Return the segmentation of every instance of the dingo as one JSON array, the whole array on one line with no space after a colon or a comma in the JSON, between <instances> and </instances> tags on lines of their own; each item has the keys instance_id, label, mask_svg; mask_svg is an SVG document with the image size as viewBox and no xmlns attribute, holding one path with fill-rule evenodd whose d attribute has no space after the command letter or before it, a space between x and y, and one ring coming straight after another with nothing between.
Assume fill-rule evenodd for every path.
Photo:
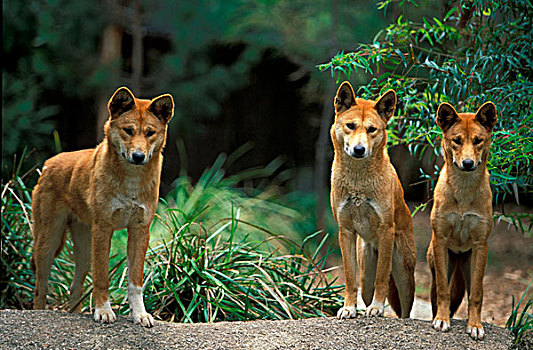
<instances>
[{"instance_id":1,"label":"dingo","mask_svg":"<svg viewBox=\"0 0 533 350\"><path fill-rule=\"evenodd\" d=\"M128 260L128 298L134 323L149 327L153 326L154 320L145 309L142 292L144 260L149 240L149 227L155 212L158 201L163 148L166 140L167 124L173 115L174 103L171 95L166 94L151 100L136 99L128 88L122 87L113 94L108 105L110 117L105 126L105 138L96 148L60 154L46 161L41 176L33 193L33 218L34 250L32 259L36 275L34 309L43 309L46 305L47 284L53 259L63 248L67 227L70 231L74 247L75 272L71 287L69 305L78 313L81 309L79 303L85 278L92 262L95 306L94 320L107 323L114 322L116 317L110 305L108 292L109 282L108 278L110 241L114 230L124 228L128 230L127 254Z\"/></svg>"},{"instance_id":2,"label":"dingo","mask_svg":"<svg viewBox=\"0 0 533 350\"><path fill-rule=\"evenodd\" d=\"M445 161L434 191L434 202L431 214L432 237L427 256L428 262L432 273L431 298L433 313L433 328L442 331L449 331L451 318L461 303L466 289L468 293L468 315L467 332L473 339L480 340L485 336L480 316L483 290L482 285L488 250L487 240L492 229L492 196L486 164L489 155L491 140L491 133L497 119L496 107L492 102L487 102L480 107L476 113L457 113L451 105L442 102L437 111L437 123L443 131L442 145Z\"/></svg>"},{"instance_id":3,"label":"dingo","mask_svg":"<svg viewBox=\"0 0 533 350\"><path fill-rule=\"evenodd\" d=\"M367 307L366 316L383 316L386 297L397 316L404 318L409 317L413 302L415 289L414 272L416 261L416 249L414 241L412 218L403 197L403 190L395 170L390 161L386 148L387 139L386 126L395 109L396 103L396 93L391 89L380 97L377 102L355 98L352 86L346 81L340 87L335 98L335 120L330 131L334 147L334 156L331 181L331 202L333 213L339 227L339 240L343 258L346 284L344 305L338 312L338 319L356 317L357 289L355 279L356 256L358 264L362 297Z\"/></svg>"}]
</instances>

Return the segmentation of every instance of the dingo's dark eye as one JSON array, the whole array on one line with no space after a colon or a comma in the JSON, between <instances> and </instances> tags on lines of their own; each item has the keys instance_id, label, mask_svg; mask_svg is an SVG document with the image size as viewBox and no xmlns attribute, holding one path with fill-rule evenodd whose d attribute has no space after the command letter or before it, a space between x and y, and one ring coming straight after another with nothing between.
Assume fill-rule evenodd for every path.
<instances>
[{"instance_id":1,"label":"dingo's dark eye","mask_svg":"<svg viewBox=\"0 0 533 350\"><path fill-rule=\"evenodd\" d=\"M462 138L459 137L455 138L452 140L455 144L460 145L462 144L461 139Z\"/></svg>"},{"instance_id":2,"label":"dingo's dark eye","mask_svg":"<svg viewBox=\"0 0 533 350\"><path fill-rule=\"evenodd\" d=\"M123 128L124 132L125 132L129 135L132 136L133 134L133 129L131 128Z\"/></svg>"},{"instance_id":3,"label":"dingo's dark eye","mask_svg":"<svg viewBox=\"0 0 533 350\"><path fill-rule=\"evenodd\" d=\"M371 133L375 132L375 131L378 129L373 126L371 126L368 128L368 132Z\"/></svg>"},{"instance_id":4,"label":"dingo's dark eye","mask_svg":"<svg viewBox=\"0 0 533 350\"><path fill-rule=\"evenodd\" d=\"M151 130L149 130L146 132L146 136L149 137L153 136L155 133L155 131Z\"/></svg>"},{"instance_id":5,"label":"dingo's dark eye","mask_svg":"<svg viewBox=\"0 0 533 350\"><path fill-rule=\"evenodd\" d=\"M347 123L346 126L348 129L353 130L355 129L355 124L353 123Z\"/></svg>"},{"instance_id":6,"label":"dingo's dark eye","mask_svg":"<svg viewBox=\"0 0 533 350\"><path fill-rule=\"evenodd\" d=\"M476 145L480 145L478 144L482 143L483 140L481 138L477 138L477 137L473 140L473 144Z\"/></svg>"}]
</instances>

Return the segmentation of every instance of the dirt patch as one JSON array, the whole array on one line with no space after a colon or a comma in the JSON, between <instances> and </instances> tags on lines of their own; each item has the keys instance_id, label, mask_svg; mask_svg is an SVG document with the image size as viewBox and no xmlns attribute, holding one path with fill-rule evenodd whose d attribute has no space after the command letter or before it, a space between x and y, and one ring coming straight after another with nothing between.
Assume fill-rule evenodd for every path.
<instances>
[{"instance_id":1,"label":"dirt patch","mask_svg":"<svg viewBox=\"0 0 533 350\"><path fill-rule=\"evenodd\" d=\"M316 318L300 320L231 322L205 324L177 324L157 322L155 327L148 329L133 325L129 319L121 317L112 325L100 324L93 321L91 315L80 315L54 311L38 311L0 310L0 349L24 348L29 349L101 349L136 349L140 348L163 349L185 348L190 349L340 349L345 348L386 349L508 349L512 344L512 336L507 330L490 324L484 325L487 333L484 341L474 341L465 332L465 321L453 320L451 332L446 333L437 332L431 328L429 322L411 319L404 320L393 318L361 318L343 321L332 318Z\"/></svg>"}]
</instances>

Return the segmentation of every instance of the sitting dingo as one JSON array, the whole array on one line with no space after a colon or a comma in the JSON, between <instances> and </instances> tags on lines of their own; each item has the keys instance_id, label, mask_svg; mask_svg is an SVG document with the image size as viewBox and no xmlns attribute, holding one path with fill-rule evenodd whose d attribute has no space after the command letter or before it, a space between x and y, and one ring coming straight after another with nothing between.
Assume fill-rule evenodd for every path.
<instances>
[{"instance_id":1,"label":"sitting dingo","mask_svg":"<svg viewBox=\"0 0 533 350\"><path fill-rule=\"evenodd\" d=\"M67 227L70 232L74 246L75 273L70 291L70 307L79 312L83 283L92 263L95 307L94 320L107 323L113 322L117 319L110 305L108 291L109 285L108 274L111 237L115 229L128 228L127 254L128 260L128 298L134 323L149 327L153 326L154 320L145 309L142 292L144 260L149 240L149 227L155 212L158 201L163 148L166 140L167 124L173 115L174 103L171 95L166 94L151 100L136 99L128 88L122 87L115 92L108 104L110 117L105 126L105 138L96 148L60 154L46 161L41 176L33 193L33 220L34 250L32 260L36 275L34 309L43 309L46 305L47 282L54 257L58 255L64 244Z\"/></svg>"},{"instance_id":2,"label":"sitting dingo","mask_svg":"<svg viewBox=\"0 0 533 350\"><path fill-rule=\"evenodd\" d=\"M336 115L331 130L331 136L334 147L334 156L331 181L331 202L333 214L339 226L339 240L343 258L346 284L344 305L338 312L338 319L356 317L357 288L355 279L356 257L358 263L362 298L367 307L366 316L383 316L386 297L392 308L399 317L405 318L409 317L413 302L415 289L414 272L416 261L416 249L414 241L412 218L403 197L403 190L395 170L391 163L386 148L387 140L386 125L394 112L396 104L396 93L391 89L380 97L377 102L355 98L352 87L347 81L340 86L334 101Z\"/></svg>"},{"instance_id":3,"label":"sitting dingo","mask_svg":"<svg viewBox=\"0 0 533 350\"><path fill-rule=\"evenodd\" d=\"M489 175L486 166L489 155L491 140L491 133L497 119L496 107L492 102L487 102L480 107L476 113L457 113L451 105L442 102L437 111L437 123L443 131L442 145L445 161L434 191L434 202L431 214L432 236L427 255L428 262L432 273L431 298L433 313L433 328L442 331L449 331L451 318L461 303L466 289L468 293L468 315L467 332L473 339L480 340L485 336L480 316L483 290L482 285L488 250L487 240L492 229L492 194L489 181Z\"/></svg>"}]
</instances>

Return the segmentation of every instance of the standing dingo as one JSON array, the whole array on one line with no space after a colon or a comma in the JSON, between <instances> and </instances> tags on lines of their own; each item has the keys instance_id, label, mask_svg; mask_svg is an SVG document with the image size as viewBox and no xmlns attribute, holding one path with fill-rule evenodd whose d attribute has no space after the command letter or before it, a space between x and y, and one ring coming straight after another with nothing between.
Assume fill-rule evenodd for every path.
<instances>
[{"instance_id":1,"label":"standing dingo","mask_svg":"<svg viewBox=\"0 0 533 350\"><path fill-rule=\"evenodd\" d=\"M468 293L468 315L467 332L473 339L480 340L484 338L484 331L480 318L483 289L483 279L488 250L487 240L492 229L492 194L486 165L489 155L492 130L496 123L497 117L495 105L490 101L480 107L476 113L458 113L450 104L442 103L437 110L437 123L443 131L442 145L445 161L434 191L434 202L431 214L432 238L428 249L427 258L432 273L431 298L433 313L433 328L442 331L449 331L451 318L461 303L466 289Z\"/></svg>"},{"instance_id":2,"label":"standing dingo","mask_svg":"<svg viewBox=\"0 0 533 350\"><path fill-rule=\"evenodd\" d=\"M144 261L149 239L149 227L155 212L158 201L163 148L165 144L168 122L173 117L174 103L171 95L166 94L151 100L136 99L128 88L122 87L113 94L108 105L110 117L105 126L105 139L94 149L61 153L45 162L41 176L33 193L33 219L34 249L32 260L36 275L34 309L43 309L46 305L47 284L53 259L62 249L68 228L72 236L75 265L75 272L70 291L70 307L79 312L83 283L92 263L95 307L94 320L107 323L114 322L116 318L109 301L109 257L111 238L114 230L128 228L127 252L128 262L128 298L134 323L149 327L153 326L154 320L145 309L142 292Z\"/></svg>"},{"instance_id":3,"label":"standing dingo","mask_svg":"<svg viewBox=\"0 0 533 350\"><path fill-rule=\"evenodd\" d=\"M404 318L409 317L413 302L415 289L414 272L416 261L416 252L411 215L403 197L403 190L395 170L390 161L386 147L387 139L386 126L395 109L396 103L396 93L391 89L380 97L377 102L355 98L352 86L345 81L340 87L335 98L335 121L331 129L331 136L334 147L334 157L331 180L331 203L334 217L339 227L339 240L343 258L346 283L344 306L338 311L338 318L347 318L356 317L357 286L355 280L356 258L358 263L362 298L367 306L366 316L383 316L386 297L397 316Z\"/></svg>"}]
</instances>

